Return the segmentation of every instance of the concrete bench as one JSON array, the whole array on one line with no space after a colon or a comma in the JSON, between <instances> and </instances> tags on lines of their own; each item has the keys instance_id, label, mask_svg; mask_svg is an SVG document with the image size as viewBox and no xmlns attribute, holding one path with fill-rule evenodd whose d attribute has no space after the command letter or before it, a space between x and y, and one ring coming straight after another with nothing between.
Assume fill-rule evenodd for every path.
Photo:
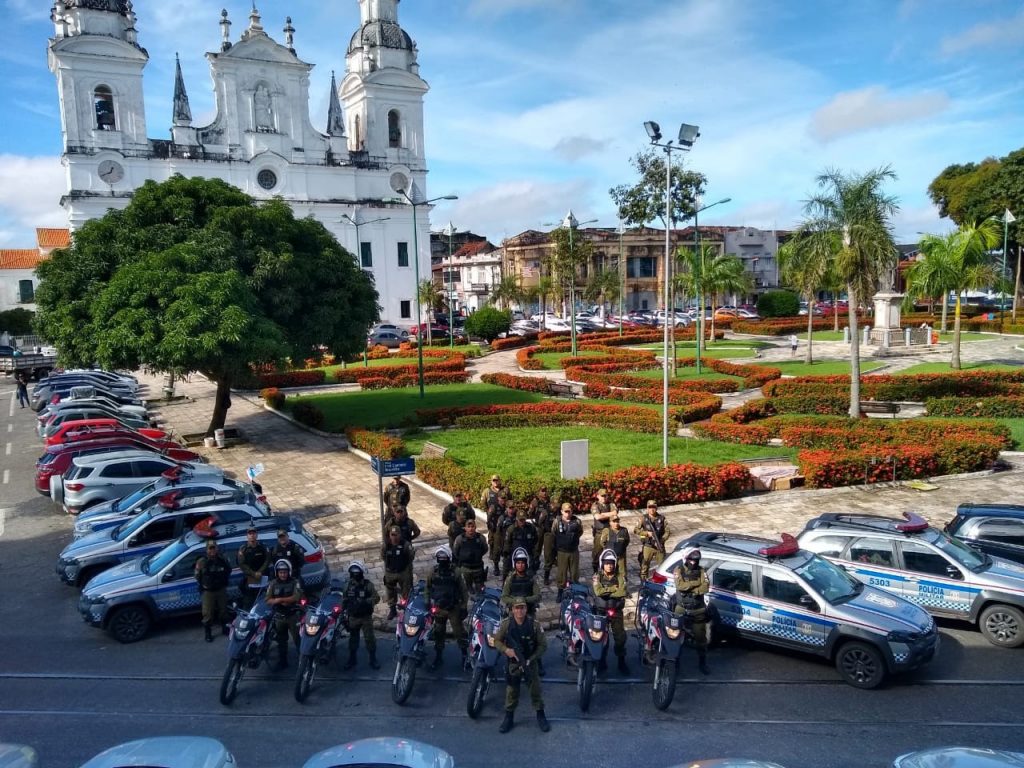
<instances>
[{"instance_id":1,"label":"concrete bench","mask_svg":"<svg viewBox=\"0 0 1024 768\"><path fill-rule=\"evenodd\" d=\"M548 385L548 390L551 395L559 397L567 397L574 400L579 394L573 385L566 381L551 381Z\"/></svg>"},{"instance_id":2,"label":"concrete bench","mask_svg":"<svg viewBox=\"0 0 1024 768\"><path fill-rule=\"evenodd\" d=\"M861 415L874 414L884 414L891 415L894 419L901 409L899 403L883 401L864 401L859 404L859 408Z\"/></svg>"},{"instance_id":3,"label":"concrete bench","mask_svg":"<svg viewBox=\"0 0 1024 768\"><path fill-rule=\"evenodd\" d=\"M424 458L443 458L446 454L448 450L447 447L428 441L423 444L421 455Z\"/></svg>"}]
</instances>

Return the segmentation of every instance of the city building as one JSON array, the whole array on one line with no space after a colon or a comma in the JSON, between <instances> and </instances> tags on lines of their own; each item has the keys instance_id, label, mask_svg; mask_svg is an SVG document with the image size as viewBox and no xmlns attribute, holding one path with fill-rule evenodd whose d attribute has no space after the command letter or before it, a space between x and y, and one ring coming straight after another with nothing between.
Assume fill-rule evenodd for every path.
<instances>
[{"instance_id":1,"label":"city building","mask_svg":"<svg viewBox=\"0 0 1024 768\"><path fill-rule=\"evenodd\" d=\"M216 115L208 125L195 125L179 63L173 93L173 119L168 138L150 138L143 95L143 75L149 57L136 30L136 15L130 0L56 0L52 9L55 33L48 46L48 62L58 84L67 190L61 201L72 231L111 208L123 208L143 182L166 180L175 174L222 179L260 200L282 197L300 217L312 216L323 224L374 277L384 321L411 323L416 291L414 258L423 277L430 275L429 206L419 206L414 239L414 213L401 191L418 201L427 200L423 102L428 86L419 73L417 46L398 23L398 0L358 0L359 22L345 52L345 72L339 84L332 75L327 115L317 116L315 128L309 114L309 75L314 66L300 58L301 38L288 17L283 22L283 43L270 37L254 4L240 37L233 36L227 10L207 21L220 27L222 41L219 50L207 53L216 99Z\"/></svg>"},{"instance_id":2,"label":"city building","mask_svg":"<svg viewBox=\"0 0 1024 768\"><path fill-rule=\"evenodd\" d=\"M67 247L70 243L70 234L67 229L55 228L36 228L37 244L35 248L27 249L0 249L0 311L22 308L32 311L36 311L35 292L38 282L34 269L56 248Z\"/></svg>"},{"instance_id":3,"label":"city building","mask_svg":"<svg viewBox=\"0 0 1024 768\"><path fill-rule=\"evenodd\" d=\"M446 305L450 295L455 312L470 313L491 302L491 295L503 278L502 251L485 239L475 239L467 242L453 252L450 258L446 255L432 266L433 279L438 288L445 296ZM442 240L448 241L445 235Z\"/></svg>"}]
</instances>

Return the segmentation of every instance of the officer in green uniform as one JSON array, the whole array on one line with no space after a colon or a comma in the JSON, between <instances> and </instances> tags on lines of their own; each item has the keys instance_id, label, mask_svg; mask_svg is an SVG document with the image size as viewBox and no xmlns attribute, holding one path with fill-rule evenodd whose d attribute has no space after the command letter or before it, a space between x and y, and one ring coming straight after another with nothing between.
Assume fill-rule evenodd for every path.
<instances>
[{"instance_id":1,"label":"officer in green uniform","mask_svg":"<svg viewBox=\"0 0 1024 768\"><path fill-rule=\"evenodd\" d=\"M349 631L349 657L342 669L349 670L355 668L360 635L364 638L371 668L379 670L380 666L376 658L376 640L372 621L374 606L380 602L380 597L373 583L367 579L365 565L360 561L354 561L349 565L348 572L350 577L343 594L342 603L346 613Z\"/></svg>"},{"instance_id":2,"label":"officer in green uniform","mask_svg":"<svg viewBox=\"0 0 1024 768\"><path fill-rule=\"evenodd\" d=\"M674 570L676 592L674 597L675 613L683 616L685 629L690 632L697 650L699 670L706 675L710 673L707 663L708 629L707 607L705 597L709 590L709 580L705 570L700 564L701 552L695 548L686 554L682 564Z\"/></svg>"},{"instance_id":3,"label":"officer in green uniform","mask_svg":"<svg viewBox=\"0 0 1024 768\"><path fill-rule=\"evenodd\" d=\"M486 570L484 564L484 558L488 549L488 545L482 534L477 531L477 520L471 519L466 521L465 527L462 534L457 537L452 548L452 556L453 564L464 581L468 593L475 594L484 588L486 580Z\"/></svg>"},{"instance_id":4,"label":"officer in green uniform","mask_svg":"<svg viewBox=\"0 0 1024 768\"><path fill-rule=\"evenodd\" d=\"M495 546L498 550L499 557L495 564L495 572L499 577L504 578L510 570L511 564L507 558L506 545L506 537L516 523L517 515L514 502L507 498L504 502L503 513L497 523L495 537ZM495 555L492 551L492 561Z\"/></svg>"},{"instance_id":5,"label":"officer in green uniform","mask_svg":"<svg viewBox=\"0 0 1024 768\"><path fill-rule=\"evenodd\" d=\"M415 521L410 518L406 507L400 506L395 509L394 513L388 516L385 522L384 532L388 532L392 527L398 527L402 533L402 538L410 543L421 535L421 530Z\"/></svg>"},{"instance_id":6,"label":"officer in green uniform","mask_svg":"<svg viewBox=\"0 0 1024 768\"><path fill-rule=\"evenodd\" d=\"M555 510L556 506L550 497L547 487L541 487L530 504L529 511L529 516L533 519L540 538L539 545L540 550L537 554L538 563L543 555L544 579L544 584L549 586L551 572L555 562L555 555L554 536L552 532L552 526L557 517Z\"/></svg>"},{"instance_id":7,"label":"officer in green uniform","mask_svg":"<svg viewBox=\"0 0 1024 768\"><path fill-rule=\"evenodd\" d=\"M262 586L264 576L273 561L267 548L258 538L258 530L251 525L247 531L247 541L239 548L237 558L238 564L244 575L244 580L242 596L242 607L247 610L251 608L255 602L258 591Z\"/></svg>"},{"instance_id":8,"label":"officer in green uniform","mask_svg":"<svg viewBox=\"0 0 1024 768\"><path fill-rule=\"evenodd\" d=\"M579 543L583 530L580 520L574 515L572 505L568 502L561 504L560 518L554 522L551 529L555 541L556 559L556 582L558 586L558 593L557 600L561 601L564 589L568 581L577 582L579 575Z\"/></svg>"},{"instance_id":9,"label":"officer in green uniform","mask_svg":"<svg viewBox=\"0 0 1024 768\"><path fill-rule=\"evenodd\" d=\"M542 658L546 649L547 642L540 624L528 616L526 600L520 597L513 601L511 616L502 621L495 636L495 648L507 657L506 676L507 683L504 718L499 728L500 733L507 733L514 725L514 713L518 705L520 688L524 681L528 683L532 706L536 711L538 726L543 733L549 731L550 727L545 714L541 690L538 663Z\"/></svg>"},{"instance_id":10,"label":"officer in green uniform","mask_svg":"<svg viewBox=\"0 0 1024 768\"><path fill-rule=\"evenodd\" d=\"M657 503L653 500L648 500L646 514L640 519L633 532L640 536L643 546L640 555L640 581L647 581L651 565L657 566L663 559L665 554L665 544L670 534L670 530L666 518L657 511Z\"/></svg>"},{"instance_id":11,"label":"officer in green uniform","mask_svg":"<svg viewBox=\"0 0 1024 768\"><path fill-rule=\"evenodd\" d=\"M401 528L394 526L388 531L388 539L382 547L381 553L385 571L383 581L387 596L389 611L387 616L389 620L397 617L397 603L399 596L403 599L407 599L411 590L413 581L413 563L414 551L412 545L402 538Z\"/></svg>"},{"instance_id":12,"label":"officer in green uniform","mask_svg":"<svg viewBox=\"0 0 1024 768\"><path fill-rule=\"evenodd\" d=\"M599 541L602 531L608 527L611 516L618 511L616 505L608 500L608 491L604 487L598 490L596 501L591 506L593 542L591 558L592 562L592 572L597 573L599 569L599 555L601 551Z\"/></svg>"},{"instance_id":13,"label":"officer in green uniform","mask_svg":"<svg viewBox=\"0 0 1024 768\"><path fill-rule=\"evenodd\" d=\"M265 603L273 609L273 621L278 644L279 659L275 669L282 670L287 667L288 641L290 634L297 648L299 643L299 634L296 620L300 601L302 597L302 589L298 580L293 576L291 563L287 559L281 558L274 564L276 579L268 586Z\"/></svg>"},{"instance_id":14,"label":"officer in green uniform","mask_svg":"<svg viewBox=\"0 0 1024 768\"><path fill-rule=\"evenodd\" d=\"M529 561L529 556L525 549L519 548L512 554L513 569L505 580L501 597L501 604L510 609L516 599L523 598L527 602L529 616L533 616L540 601L541 595L539 585L528 569Z\"/></svg>"},{"instance_id":15,"label":"officer in green uniform","mask_svg":"<svg viewBox=\"0 0 1024 768\"><path fill-rule=\"evenodd\" d=\"M439 546L435 552L435 567L427 577L424 598L426 602L434 611L434 623L433 634L435 649L435 657L431 665L432 671L441 667L446 636L449 626L453 638L460 649L464 667L468 650L468 641L463 623L466 614L468 595L464 581L457 571L452 567L452 555L448 546Z\"/></svg>"},{"instance_id":16,"label":"officer in green uniform","mask_svg":"<svg viewBox=\"0 0 1024 768\"><path fill-rule=\"evenodd\" d=\"M195 568L195 576L200 588L202 604L202 619L206 642L213 642L212 627L215 622L222 624L222 630L226 635L227 629L225 622L227 606L227 589L232 568L226 559L219 553L216 541L207 541L205 557L198 559Z\"/></svg>"},{"instance_id":17,"label":"officer in green uniform","mask_svg":"<svg viewBox=\"0 0 1024 768\"><path fill-rule=\"evenodd\" d=\"M614 643L614 651L618 658L618 669L621 674L629 674L629 669L626 660L626 636L623 616L627 591L624 573L618 570L618 558L613 550L605 549L599 556L600 571L594 574L592 581L592 593L594 600L594 610L601 611L614 608L615 613L609 620ZM599 670L603 671L607 666L603 657L599 663Z\"/></svg>"},{"instance_id":18,"label":"officer in green uniform","mask_svg":"<svg viewBox=\"0 0 1024 768\"><path fill-rule=\"evenodd\" d=\"M384 497L386 509L388 516L393 516L398 507L407 507L411 498L410 489L401 476L395 476L384 490Z\"/></svg>"},{"instance_id":19,"label":"officer in green uniform","mask_svg":"<svg viewBox=\"0 0 1024 768\"><path fill-rule=\"evenodd\" d=\"M606 549L611 549L618 559L618 570L624 574L628 571L626 558L627 550L631 540L628 530L621 526L619 514L616 510L609 519L609 527L601 531L598 542L602 552Z\"/></svg>"},{"instance_id":20,"label":"officer in green uniform","mask_svg":"<svg viewBox=\"0 0 1024 768\"><path fill-rule=\"evenodd\" d=\"M442 510L442 524L449 526L455 519L461 510L463 520L474 519L476 515L475 511L466 498L465 494L461 491L456 491L453 495L453 501L445 506Z\"/></svg>"}]
</instances>

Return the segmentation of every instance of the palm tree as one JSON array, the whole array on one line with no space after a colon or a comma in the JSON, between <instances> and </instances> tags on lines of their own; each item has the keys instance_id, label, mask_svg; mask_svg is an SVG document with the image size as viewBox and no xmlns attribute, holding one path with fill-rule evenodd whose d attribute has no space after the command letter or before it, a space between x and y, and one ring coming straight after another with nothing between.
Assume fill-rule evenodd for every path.
<instances>
[{"instance_id":1,"label":"palm tree","mask_svg":"<svg viewBox=\"0 0 1024 768\"><path fill-rule=\"evenodd\" d=\"M748 292L753 286L753 276L746 271L742 261L734 254L716 254L710 259L706 259L703 266L704 273L707 277L707 283L710 287L712 322L709 342L713 342L715 337L715 320L714 315L719 294L732 294Z\"/></svg>"},{"instance_id":2,"label":"palm tree","mask_svg":"<svg viewBox=\"0 0 1024 768\"><path fill-rule=\"evenodd\" d=\"M954 336L951 363L951 367L957 370L961 368L960 352L961 338L961 298L964 291L991 286L999 280L998 271L994 265L986 262L987 251L1001 242L1000 221L997 217L989 217L979 224L975 222L965 222L957 231L946 236L949 241L948 249L951 272L953 277L950 287L955 291L956 299L954 314Z\"/></svg>"},{"instance_id":3,"label":"palm tree","mask_svg":"<svg viewBox=\"0 0 1024 768\"><path fill-rule=\"evenodd\" d=\"M942 236L927 235L920 241L920 249L923 255L922 259L913 263L907 272L906 278L908 287L908 294L926 297L933 300L936 296L942 298L940 331L944 333L947 329L948 295L954 287L955 278L952 251L957 239L951 235Z\"/></svg>"},{"instance_id":4,"label":"palm tree","mask_svg":"<svg viewBox=\"0 0 1024 768\"><path fill-rule=\"evenodd\" d=\"M741 260L733 254L719 253L713 245L703 245L699 249L703 258L698 258L696 249L682 248L677 255L682 267L675 276L675 289L688 297L695 296L707 297L711 303L712 319L711 338L714 338L714 314L718 293L736 293L748 291L752 286L752 276L746 272ZM698 351L702 349L703 341L702 325L704 313L703 307L698 307L697 331L696 335Z\"/></svg>"},{"instance_id":5,"label":"palm tree","mask_svg":"<svg viewBox=\"0 0 1024 768\"><path fill-rule=\"evenodd\" d=\"M539 279L534 289L540 302L541 312L541 319L540 326L543 331L546 327L546 311L548 299L553 297L556 286L553 279L549 276L543 274Z\"/></svg>"},{"instance_id":6,"label":"palm tree","mask_svg":"<svg viewBox=\"0 0 1024 768\"><path fill-rule=\"evenodd\" d=\"M428 318L427 327L428 345L432 344L432 328L435 308L444 300L444 296L432 280L428 279L424 279L420 283L418 296L421 306L426 306L428 310ZM421 341L422 330L420 327L417 331ZM422 323L422 317L419 317L417 322Z\"/></svg>"},{"instance_id":7,"label":"palm tree","mask_svg":"<svg viewBox=\"0 0 1024 768\"><path fill-rule=\"evenodd\" d=\"M601 270L592 275L584 288L583 295L586 300L600 303L602 310L602 321L607 317L607 304L617 301L621 292L620 277L618 271Z\"/></svg>"},{"instance_id":8,"label":"palm tree","mask_svg":"<svg viewBox=\"0 0 1024 768\"><path fill-rule=\"evenodd\" d=\"M880 276L896 264L897 252L890 229L890 220L898 209L897 198L883 193L882 184L897 178L889 166L859 174L848 175L830 168L815 179L820 190L805 203L806 220L796 229L793 240L823 236L822 232L831 234L839 240L834 263L837 277L846 285L848 300L848 319L851 336L851 356L850 417L860 417L860 355L857 322L857 306L876 292Z\"/></svg>"},{"instance_id":9,"label":"palm tree","mask_svg":"<svg viewBox=\"0 0 1024 768\"><path fill-rule=\"evenodd\" d=\"M506 310L513 304L521 302L523 297L523 291L518 282L516 276L504 276L497 285L492 289L491 296L492 300Z\"/></svg>"},{"instance_id":10,"label":"palm tree","mask_svg":"<svg viewBox=\"0 0 1024 768\"><path fill-rule=\"evenodd\" d=\"M779 249L778 257L782 274L787 283L797 289L808 300L808 340L805 358L805 362L810 365L813 361L812 344L814 307L818 290L827 286L834 257L838 250L839 240L835 233L824 231L788 242ZM838 324L838 315L836 310L836 321Z\"/></svg>"}]
</instances>

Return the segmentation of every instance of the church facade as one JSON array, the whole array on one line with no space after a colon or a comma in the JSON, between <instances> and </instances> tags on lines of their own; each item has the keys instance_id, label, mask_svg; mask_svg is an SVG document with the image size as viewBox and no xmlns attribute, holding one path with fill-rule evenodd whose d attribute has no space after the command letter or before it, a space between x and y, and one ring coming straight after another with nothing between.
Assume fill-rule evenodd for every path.
<instances>
[{"instance_id":1,"label":"church facade","mask_svg":"<svg viewBox=\"0 0 1024 768\"><path fill-rule=\"evenodd\" d=\"M61 201L72 231L110 209L126 207L135 189L148 180L163 181L175 174L222 179L258 199L283 198L299 217L311 216L320 221L374 278L380 297L382 321L414 324L416 258L421 280L431 278L428 205L409 206L407 196L419 204L426 200L423 100L429 86L419 75L417 46L398 23L398 0L358 0L360 24L350 41L340 84L333 76L324 130L314 126L309 113L309 75L314 66L298 57L291 18L285 19L282 43L270 37L255 6L236 40L227 11L209 21L220 26L221 48L207 54L215 93L216 115L208 125L195 125L181 68L177 66L173 100L173 121L167 139L149 138L143 91L144 70L149 57L136 30L137 19L131 0L56 0L51 12L55 31L48 48L48 63L58 83L67 189Z\"/></svg>"}]
</instances>

